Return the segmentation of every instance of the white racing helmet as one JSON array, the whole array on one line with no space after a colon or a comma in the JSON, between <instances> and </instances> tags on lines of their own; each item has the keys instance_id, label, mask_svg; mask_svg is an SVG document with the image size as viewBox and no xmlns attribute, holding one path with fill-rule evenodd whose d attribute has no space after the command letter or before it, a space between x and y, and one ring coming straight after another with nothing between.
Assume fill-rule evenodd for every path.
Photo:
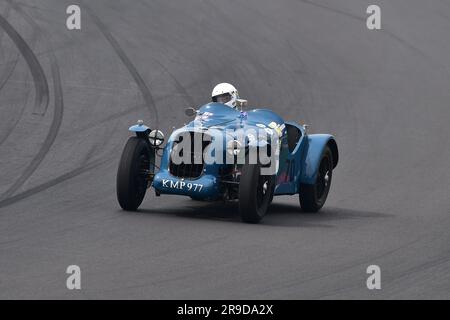
<instances>
[{"instance_id":1,"label":"white racing helmet","mask_svg":"<svg viewBox=\"0 0 450 320\"><path fill-rule=\"evenodd\" d=\"M232 108L235 108L237 99L239 98L237 89L232 85L228 83L221 83L217 85L216 85L213 90L211 95L212 97L212 101L222 103Z\"/></svg>"}]
</instances>

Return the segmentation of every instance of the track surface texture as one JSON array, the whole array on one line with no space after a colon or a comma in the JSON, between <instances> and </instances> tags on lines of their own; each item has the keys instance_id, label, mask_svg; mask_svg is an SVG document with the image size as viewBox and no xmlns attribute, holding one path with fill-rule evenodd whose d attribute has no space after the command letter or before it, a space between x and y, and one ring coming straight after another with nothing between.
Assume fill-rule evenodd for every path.
<instances>
[{"instance_id":1,"label":"track surface texture","mask_svg":"<svg viewBox=\"0 0 450 320\"><path fill-rule=\"evenodd\" d=\"M95 0L81 2L82 30L69 31L66 27L66 9L72 0L3 0L0 9L0 298L89 299L103 298L188 299L333 299L421 299L450 298L450 126L450 2L409 0L377 1L381 8L382 30L372 32L366 28L366 9L372 2L364 0L229 0L168 0ZM318 214L301 213L297 196L276 197L261 225L242 224L236 214L237 204L205 203L175 196L156 196L149 191L138 213L122 212L115 198L115 177L121 151L129 135L127 128L139 118L167 134L187 121L183 109L207 102L213 85L224 81L233 83L253 107L270 107L287 120L310 124L312 133L326 132L336 135L341 156L326 205ZM66 267L73 264L81 266L81 290L66 290ZM381 290L366 289L366 268L373 263L381 268Z\"/></svg>"}]
</instances>

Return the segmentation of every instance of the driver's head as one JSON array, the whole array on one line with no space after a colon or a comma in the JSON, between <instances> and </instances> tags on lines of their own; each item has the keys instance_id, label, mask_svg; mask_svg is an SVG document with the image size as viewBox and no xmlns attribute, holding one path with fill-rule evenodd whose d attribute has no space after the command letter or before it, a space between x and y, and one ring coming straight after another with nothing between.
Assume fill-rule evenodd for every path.
<instances>
[{"instance_id":1,"label":"driver's head","mask_svg":"<svg viewBox=\"0 0 450 320\"><path fill-rule=\"evenodd\" d=\"M235 108L236 106L236 100L239 98L237 89L232 85L228 83L221 83L217 85L213 88L212 95L212 101L215 102L222 103L230 107Z\"/></svg>"}]
</instances>

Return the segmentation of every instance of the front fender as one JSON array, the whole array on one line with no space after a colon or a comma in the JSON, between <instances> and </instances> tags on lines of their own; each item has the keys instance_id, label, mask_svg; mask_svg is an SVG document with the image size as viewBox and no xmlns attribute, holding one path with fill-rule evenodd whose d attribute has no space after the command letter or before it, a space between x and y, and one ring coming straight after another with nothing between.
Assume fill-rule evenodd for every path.
<instances>
[{"instance_id":1,"label":"front fender","mask_svg":"<svg viewBox=\"0 0 450 320\"><path fill-rule=\"evenodd\" d=\"M316 181L317 173L319 168L321 157L323 153L326 146L328 146L331 150L333 158L333 167L336 167L339 158L337 145L335 139L332 135L326 134L311 134L306 137L307 138L304 149L302 157L302 166L301 170L300 183L305 184L314 184Z\"/></svg>"},{"instance_id":2,"label":"front fender","mask_svg":"<svg viewBox=\"0 0 450 320\"><path fill-rule=\"evenodd\" d=\"M128 130L135 133L137 137L148 138L148 134L150 133L151 129L145 125L144 126L143 122L139 121L138 124L131 126L130 126Z\"/></svg>"}]
</instances>

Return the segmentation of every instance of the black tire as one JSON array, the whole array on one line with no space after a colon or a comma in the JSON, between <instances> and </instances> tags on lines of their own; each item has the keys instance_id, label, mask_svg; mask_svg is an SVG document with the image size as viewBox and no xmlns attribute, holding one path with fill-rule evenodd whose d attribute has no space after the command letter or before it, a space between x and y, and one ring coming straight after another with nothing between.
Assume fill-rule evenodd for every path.
<instances>
[{"instance_id":1,"label":"black tire","mask_svg":"<svg viewBox=\"0 0 450 320\"><path fill-rule=\"evenodd\" d=\"M131 211L135 211L141 204L145 195L148 185L148 179L145 173L146 170L150 170L151 165L154 164L154 156L152 157L152 151L148 143L143 138L135 137L130 137L125 146L120 161L117 174L116 184L117 198L120 205L124 210Z\"/></svg>"},{"instance_id":2,"label":"black tire","mask_svg":"<svg viewBox=\"0 0 450 320\"><path fill-rule=\"evenodd\" d=\"M239 210L242 221L249 223L259 223L266 213L273 195L275 184L275 178L273 175L267 176L260 175L261 169L260 165L254 164L245 164L242 168L239 187Z\"/></svg>"},{"instance_id":3,"label":"black tire","mask_svg":"<svg viewBox=\"0 0 450 320\"><path fill-rule=\"evenodd\" d=\"M320 161L318 173L315 184L312 185L308 184L301 184L300 189L299 197L302 210L306 212L316 212L320 210L323 206L327 198L330 189L332 177L333 162L332 153L329 147L325 147L325 148Z\"/></svg>"}]
</instances>

